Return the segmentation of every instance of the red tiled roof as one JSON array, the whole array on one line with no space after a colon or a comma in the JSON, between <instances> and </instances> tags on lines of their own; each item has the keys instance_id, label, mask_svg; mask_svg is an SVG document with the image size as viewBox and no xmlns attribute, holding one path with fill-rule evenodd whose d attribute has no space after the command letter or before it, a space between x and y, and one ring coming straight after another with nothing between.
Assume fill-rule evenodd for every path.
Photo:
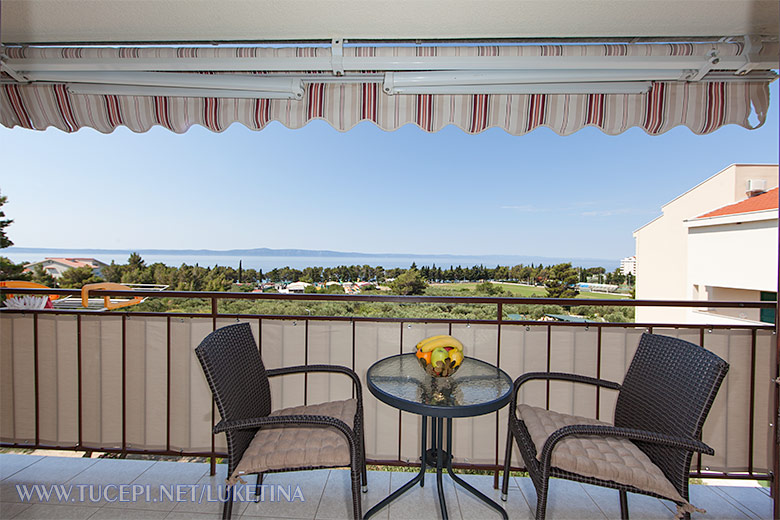
<instances>
[{"instance_id":1,"label":"red tiled roof","mask_svg":"<svg viewBox=\"0 0 780 520\"><path fill-rule=\"evenodd\" d=\"M711 211L696 218L702 218L740 214L765 210L778 209L778 198L779 188L775 187L767 192L721 208Z\"/></svg>"}]
</instances>

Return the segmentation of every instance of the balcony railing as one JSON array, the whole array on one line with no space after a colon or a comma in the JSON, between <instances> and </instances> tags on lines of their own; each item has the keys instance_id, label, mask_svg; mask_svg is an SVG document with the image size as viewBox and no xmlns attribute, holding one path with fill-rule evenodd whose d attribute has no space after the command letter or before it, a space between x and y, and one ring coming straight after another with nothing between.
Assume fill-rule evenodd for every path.
<instances>
[{"instance_id":1,"label":"balcony railing","mask_svg":"<svg viewBox=\"0 0 780 520\"><path fill-rule=\"evenodd\" d=\"M363 378L369 365L385 356L412 351L419 340L435 334L450 333L465 343L467 355L498 365L515 378L528 371L567 371L621 382L642 332L648 331L674 336L702 345L730 362L731 368L704 427L703 439L717 454L694 458L692 476L772 480L774 460L774 420L777 416L774 381L778 357L775 325L700 325L652 323L578 323L505 320L504 307L519 304L685 307L776 307L775 302L597 300L529 298L392 296L149 291L104 291L106 295L204 299L210 302L210 312L190 313L130 312L99 312L86 310L3 310L0 314L0 444L6 447L203 456L220 457L225 453L224 438L211 434L211 427L219 418L193 350L208 333L217 328L238 321L250 322L266 367L327 363L350 366ZM220 301L231 299L391 303L419 305L433 303L495 306L495 319L478 320L401 317L230 314L220 311ZM420 418L377 402L365 391L366 448L370 464L415 465L419 456ZM502 463L507 417L504 409L496 414L455 421L456 466L498 471ZM521 399L527 403L604 420L612 418L616 394L608 389L576 388L571 383L541 382L522 391ZM351 397L351 383L330 375L310 374L272 380L273 407L284 407ZM30 290L13 289L12 293L77 295L78 290Z\"/></svg>"}]
</instances>

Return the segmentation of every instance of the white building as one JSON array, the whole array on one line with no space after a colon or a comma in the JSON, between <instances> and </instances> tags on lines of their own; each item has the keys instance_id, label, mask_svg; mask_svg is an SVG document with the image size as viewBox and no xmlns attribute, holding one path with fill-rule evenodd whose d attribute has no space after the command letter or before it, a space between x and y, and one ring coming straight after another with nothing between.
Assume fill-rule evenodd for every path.
<instances>
[{"instance_id":1,"label":"white building","mask_svg":"<svg viewBox=\"0 0 780 520\"><path fill-rule=\"evenodd\" d=\"M279 291L280 293L284 293L303 294L306 288L312 284L305 282L300 281L296 281L287 285L285 289Z\"/></svg>"},{"instance_id":2,"label":"white building","mask_svg":"<svg viewBox=\"0 0 780 520\"><path fill-rule=\"evenodd\" d=\"M692 299L775 300L777 288L778 242L778 213L777 190L771 190L778 185L778 165L731 165L662 207L662 215L634 232L636 241L637 299L688 300ZM768 320L769 314L761 315L757 309L705 309L650 307L637 307L635 321L647 323L709 323ZM763 186L767 194L747 193L748 188Z\"/></svg>"},{"instance_id":3,"label":"white building","mask_svg":"<svg viewBox=\"0 0 780 520\"><path fill-rule=\"evenodd\" d=\"M42 261L25 265L25 272L32 272L36 266L41 265L44 271L48 273L55 278L60 278L65 271L73 268L88 267L92 268L94 274L100 276L103 267L108 265L94 258L46 258Z\"/></svg>"},{"instance_id":4,"label":"white building","mask_svg":"<svg viewBox=\"0 0 780 520\"><path fill-rule=\"evenodd\" d=\"M636 275L636 256L632 256L624 258L620 261L620 269L622 274L626 275L630 274L635 277Z\"/></svg>"}]
</instances>

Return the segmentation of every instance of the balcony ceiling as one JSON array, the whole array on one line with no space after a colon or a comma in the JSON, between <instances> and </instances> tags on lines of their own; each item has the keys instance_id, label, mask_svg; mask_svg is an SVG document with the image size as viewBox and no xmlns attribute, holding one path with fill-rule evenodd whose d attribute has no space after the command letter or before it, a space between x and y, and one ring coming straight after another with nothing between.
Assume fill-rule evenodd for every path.
<instances>
[{"instance_id":1,"label":"balcony ceiling","mask_svg":"<svg viewBox=\"0 0 780 520\"><path fill-rule=\"evenodd\" d=\"M0 41L7 44L64 43L280 41L329 41L336 36L350 40L554 39L698 38L749 35L777 38L780 3L774 0L486 0L478 2L466 0L396 0L391 2L372 0L132 0L116 1L94 0L4 0L0 5Z\"/></svg>"}]
</instances>

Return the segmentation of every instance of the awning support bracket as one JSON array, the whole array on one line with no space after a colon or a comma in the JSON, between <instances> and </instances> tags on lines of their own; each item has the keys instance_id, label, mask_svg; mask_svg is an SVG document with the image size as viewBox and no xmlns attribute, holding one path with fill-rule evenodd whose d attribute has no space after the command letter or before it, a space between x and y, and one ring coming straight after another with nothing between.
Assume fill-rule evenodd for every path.
<instances>
[{"instance_id":1,"label":"awning support bracket","mask_svg":"<svg viewBox=\"0 0 780 520\"><path fill-rule=\"evenodd\" d=\"M331 52L331 65L334 76L344 76L344 66L343 43L343 38L337 37L332 39Z\"/></svg>"},{"instance_id":2,"label":"awning support bracket","mask_svg":"<svg viewBox=\"0 0 780 520\"><path fill-rule=\"evenodd\" d=\"M697 70L691 70L686 78L685 76L685 80L694 82L699 81L706 75L720 62L720 58L716 50L713 50L708 53L707 60L704 65Z\"/></svg>"},{"instance_id":3,"label":"awning support bracket","mask_svg":"<svg viewBox=\"0 0 780 520\"><path fill-rule=\"evenodd\" d=\"M21 83L29 83L30 80L23 75L7 64L7 56L4 55L0 55L0 70L6 73L10 76L15 80Z\"/></svg>"},{"instance_id":4,"label":"awning support bracket","mask_svg":"<svg viewBox=\"0 0 780 520\"><path fill-rule=\"evenodd\" d=\"M760 51L761 40L754 36L745 35L744 38L744 47L741 54L745 59L745 64L735 71L735 75L745 75L755 68L755 64L752 58L753 53Z\"/></svg>"}]
</instances>

